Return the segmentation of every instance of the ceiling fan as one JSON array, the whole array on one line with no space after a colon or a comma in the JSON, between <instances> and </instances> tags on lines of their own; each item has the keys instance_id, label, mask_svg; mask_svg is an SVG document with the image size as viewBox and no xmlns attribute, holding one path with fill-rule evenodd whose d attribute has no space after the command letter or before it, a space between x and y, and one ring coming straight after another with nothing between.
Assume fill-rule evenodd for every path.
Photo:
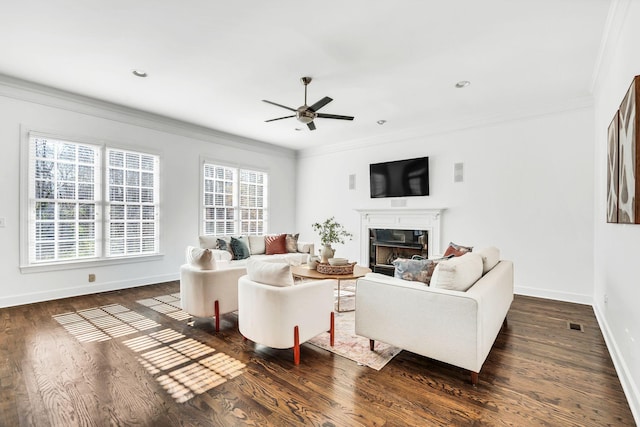
<instances>
[{"instance_id":1,"label":"ceiling fan","mask_svg":"<svg viewBox=\"0 0 640 427\"><path fill-rule=\"evenodd\" d=\"M325 118L345 120L353 120L354 116L348 116L320 113L316 112L321 108L333 100L329 97L325 97L310 106L307 105L307 86L312 81L312 77L301 77L301 82L305 87L305 96L304 105L303 105L296 109L289 107L267 100L261 100L264 102L295 112L296 114L268 120L264 122L270 122L283 119L296 117L298 121L306 124L311 131L316 129L313 119L317 118Z\"/></svg>"}]
</instances>

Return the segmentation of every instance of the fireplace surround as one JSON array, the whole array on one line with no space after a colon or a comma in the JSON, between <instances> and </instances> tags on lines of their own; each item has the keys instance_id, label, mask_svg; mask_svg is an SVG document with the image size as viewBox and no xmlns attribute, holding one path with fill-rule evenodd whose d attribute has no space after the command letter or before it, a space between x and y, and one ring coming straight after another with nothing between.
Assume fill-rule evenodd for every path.
<instances>
[{"instance_id":1,"label":"fireplace surround","mask_svg":"<svg viewBox=\"0 0 640 427\"><path fill-rule=\"evenodd\" d=\"M400 209L360 209L356 211L360 214L360 234L361 238L360 259L360 265L370 266L372 245L371 238L372 230L391 230L391 241L401 247L399 240L409 240L408 236L415 235L417 231L427 235L419 242L421 246L418 250L420 255L432 258L440 253L441 217L444 209ZM392 238L395 230L396 238ZM402 231L411 231L408 234ZM426 243L426 250L423 248Z\"/></svg>"}]
</instances>

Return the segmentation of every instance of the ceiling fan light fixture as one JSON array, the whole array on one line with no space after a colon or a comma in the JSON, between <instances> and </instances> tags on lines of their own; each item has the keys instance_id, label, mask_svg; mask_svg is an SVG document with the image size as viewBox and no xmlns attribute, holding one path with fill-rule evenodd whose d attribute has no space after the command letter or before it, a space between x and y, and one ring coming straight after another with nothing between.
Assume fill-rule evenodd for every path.
<instances>
[{"instance_id":1,"label":"ceiling fan light fixture","mask_svg":"<svg viewBox=\"0 0 640 427\"><path fill-rule=\"evenodd\" d=\"M316 118L317 114L313 111L309 109L306 105L303 106L297 109L296 116L297 120L305 124L307 124L311 122Z\"/></svg>"},{"instance_id":2,"label":"ceiling fan light fixture","mask_svg":"<svg viewBox=\"0 0 640 427\"><path fill-rule=\"evenodd\" d=\"M455 85L455 87L460 89L463 88L468 87L471 83L472 82L465 80L464 80L457 82Z\"/></svg>"}]
</instances>

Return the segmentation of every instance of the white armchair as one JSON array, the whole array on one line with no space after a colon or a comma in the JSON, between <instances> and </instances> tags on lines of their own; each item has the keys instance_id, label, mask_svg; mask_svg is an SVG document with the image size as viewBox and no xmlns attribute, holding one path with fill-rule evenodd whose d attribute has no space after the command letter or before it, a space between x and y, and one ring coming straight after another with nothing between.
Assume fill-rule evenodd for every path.
<instances>
[{"instance_id":1,"label":"white armchair","mask_svg":"<svg viewBox=\"0 0 640 427\"><path fill-rule=\"evenodd\" d=\"M330 332L330 345L334 344L334 300L332 280L321 280L292 285L293 279L288 278L275 286L273 281L263 280L272 284L260 283L251 279L253 262L247 265L248 275L241 277L238 282L238 315L239 329L244 338L269 347L281 349L294 348L294 364L300 364L300 344L323 332ZM262 263L272 265L263 268L274 270L279 268L290 276L288 264Z\"/></svg>"},{"instance_id":2,"label":"white armchair","mask_svg":"<svg viewBox=\"0 0 640 427\"><path fill-rule=\"evenodd\" d=\"M195 317L210 317L215 316L215 330L219 333L220 325L220 316L238 310L238 278L247 273L245 267L228 267L228 262L212 260L210 250L189 247L187 251L187 263L180 267L180 283L181 305L184 311ZM202 258L207 258L203 263Z\"/></svg>"}]
</instances>

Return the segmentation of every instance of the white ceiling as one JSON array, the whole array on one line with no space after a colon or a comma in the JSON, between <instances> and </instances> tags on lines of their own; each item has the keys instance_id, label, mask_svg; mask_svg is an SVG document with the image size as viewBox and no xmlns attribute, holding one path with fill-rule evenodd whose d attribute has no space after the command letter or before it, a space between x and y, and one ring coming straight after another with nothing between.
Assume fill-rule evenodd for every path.
<instances>
[{"instance_id":1,"label":"white ceiling","mask_svg":"<svg viewBox=\"0 0 640 427\"><path fill-rule=\"evenodd\" d=\"M553 108L589 98L611 0L365 0L309 2L294 1L130 0L3 0L0 10L0 73L234 134L300 150L322 144L343 144L446 123L458 123L534 108ZM317 130L311 131L293 118L267 123L263 121L287 115L291 112L260 101L266 99L295 108L303 104L304 90L299 78L307 75L314 78L308 89L308 105L327 95L335 99L320 111L325 113L356 116L354 121L315 119ZM470 80L473 84L464 90L453 87L458 80ZM132 69L142 69L150 75L144 79L132 76ZM375 123L380 119L388 120L383 127Z\"/></svg>"}]
</instances>

